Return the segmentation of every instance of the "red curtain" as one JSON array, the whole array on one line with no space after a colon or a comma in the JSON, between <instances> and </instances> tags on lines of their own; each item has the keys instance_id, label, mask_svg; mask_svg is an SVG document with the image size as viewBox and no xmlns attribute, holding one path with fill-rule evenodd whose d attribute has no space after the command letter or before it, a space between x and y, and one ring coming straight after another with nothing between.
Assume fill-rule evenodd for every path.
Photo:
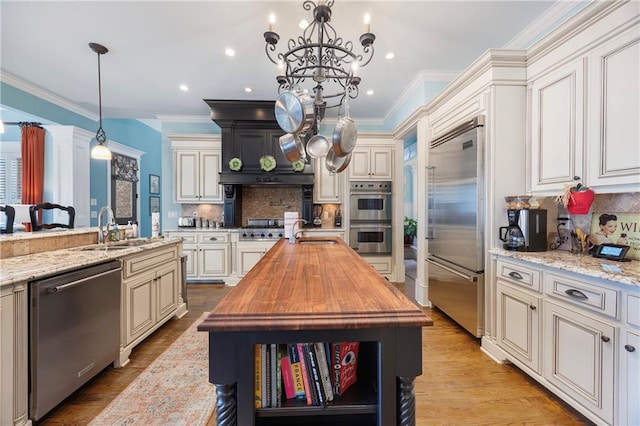
<instances>
[{"instance_id":1,"label":"red curtain","mask_svg":"<svg viewBox=\"0 0 640 426\"><path fill-rule=\"evenodd\" d=\"M43 202L44 173L45 129L37 126L22 126L21 150L22 158L22 204L38 204Z\"/></svg>"}]
</instances>

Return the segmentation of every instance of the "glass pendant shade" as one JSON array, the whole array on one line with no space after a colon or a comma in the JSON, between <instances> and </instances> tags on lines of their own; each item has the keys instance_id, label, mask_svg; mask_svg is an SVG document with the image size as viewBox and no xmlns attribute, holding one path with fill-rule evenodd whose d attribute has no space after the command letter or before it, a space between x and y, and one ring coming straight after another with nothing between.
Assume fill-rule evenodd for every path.
<instances>
[{"instance_id":1,"label":"glass pendant shade","mask_svg":"<svg viewBox=\"0 0 640 426\"><path fill-rule=\"evenodd\" d=\"M111 160L112 156L111 152L109 148L102 144L97 144L99 145L94 146L91 152L91 157L95 159L107 160Z\"/></svg>"}]
</instances>

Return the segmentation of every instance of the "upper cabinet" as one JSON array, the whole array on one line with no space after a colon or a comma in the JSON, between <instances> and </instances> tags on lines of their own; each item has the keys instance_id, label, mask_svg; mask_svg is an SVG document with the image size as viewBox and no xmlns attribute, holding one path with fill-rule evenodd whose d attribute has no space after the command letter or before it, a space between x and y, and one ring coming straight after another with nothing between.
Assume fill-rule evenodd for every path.
<instances>
[{"instance_id":1,"label":"upper cabinet","mask_svg":"<svg viewBox=\"0 0 640 426\"><path fill-rule=\"evenodd\" d=\"M342 197L343 173L330 174L330 173L325 165L325 157L314 159L314 169L315 173L314 178L314 193L313 198L315 203L330 203L337 204L342 203Z\"/></svg>"},{"instance_id":2,"label":"upper cabinet","mask_svg":"<svg viewBox=\"0 0 640 426\"><path fill-rule=\"evenodd\" d=\"M393 176L393 157L394 147L392 138L388 140L376 138L367 138L359 137L356 148L352 152L351 162L347 168L350 180L365 180L369 179L376 180L392 180Z\"/></svg>"},{"instance_id":3,"label":"upper cabinet","mask_svg":"<svg viewBox=\"0 0 640 426\"><path fill-rule=\"evenodd\" d=\"M184 136L170 136L174 157L174 177L173 181L174 195L174 201L178 203L223 203L222 185L219 184L219 173L221 169L221 150L220 137L216 135L186 135Z\"/></svg>"},{"instance_id":4,"label":"upper cabinet","mask_svg":"<svg viewBox=\"0 0 640 426\"><path fill-rule=\"evenodd\" d=\"M640 32L638 2L611 4L602 15L609 14L602 21L595 23L576 33L559 34L554 43L543 43L541 48L532 49L527 71L528 75L530 108L530 157L529 190L538 195L555 195L575 176L581 177L584 184L602 192L636 192L640 181L640 128L637 123L640 112Z\"/></svg>"}]
</instances>

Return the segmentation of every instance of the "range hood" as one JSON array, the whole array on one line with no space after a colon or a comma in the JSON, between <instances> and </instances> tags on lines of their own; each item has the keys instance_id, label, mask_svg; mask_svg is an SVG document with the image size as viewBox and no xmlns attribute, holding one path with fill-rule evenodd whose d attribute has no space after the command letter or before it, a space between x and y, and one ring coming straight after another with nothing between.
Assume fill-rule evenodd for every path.
<instances>
[{"instance_id":1,"label":"range hood","mask_svg":"<svg viewBox=\"0 0 640 426\"><path fill-rule=\"evenodd\" d=\"M306 164L303 170L299 172L294 171L291 163L283 154L279 144L279 139L285 132L278 126L275 116L274 109L275 101L205 100L211 110L211 118L221 129L222 155L222 168L220 174L220 183L238 185L263 185L284 186L313 185L313 179L314 173L312 164ZM260 159L270 155L276 161L276 167L270 171L266 171L261 168ZM229 162L237 157L242 163L242 168L238 171L231 170Z\"/></svg>"}]
</instances>

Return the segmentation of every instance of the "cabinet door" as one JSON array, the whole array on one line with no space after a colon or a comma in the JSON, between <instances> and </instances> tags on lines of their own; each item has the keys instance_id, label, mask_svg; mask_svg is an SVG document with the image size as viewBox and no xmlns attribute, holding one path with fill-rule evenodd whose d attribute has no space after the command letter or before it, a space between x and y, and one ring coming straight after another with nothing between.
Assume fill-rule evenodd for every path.
<instances>
[{"instance_id":1,"label":"cabinet door","mask_svg":"<svg viewBox=\"0 0 640 426\"><path fill-rule=\"evenodd\" d=\"M158 269L155 281L156 321L156 322L161 320L173 312L178 304L178 298L180 282L180 277L178 263L172 262L163 267Z\"/></svg>"},{"instance_id":2,"label":"cabinet door","mask_svg":"<svg viewBox=\"0 0 640 426\"><path fill-rule=\"evenodd\" d=\"M590 130L589 136L588 186L634 184L636 189L640 183L640 129L638 122L640 111L640 40L637 25L632 30L622 34L595 49L591 52L589 73L590 77L589 122Z\"/></svg>"},{"instance_id":3,"label":"cabinet door","mask_svg":"<svg viewBox=\"0 0 640 426\"><path fill-rule=\"evenodd\" d=\"M174 196L176 202L197 202L199 199L199 169L200 165L199 155L198 151L176 150L174 156L175 177L174 188Z\"/></svg>"},{"instance_id":4,"label":"cabinet door","mask_svg":"<svg viewBox=\"0 0 640 426\"><path fill-rule=\"evenodd\" d=\"M223 198L222 185L219 184L219 174L221 170L221 152L218 150L209 151L204 151L200 152L199 167L199 189L200 202L222 202Z\"/></svg>"},{"instance_id":5,"label":"cabinet door","mask_svg":"<svg viewBox=\"0 0 640 426\"><path fill-rule=\"evenodd\" d=\"M343 173L338 173L331 176L325 165L325 158L316 158L314 168L315 173L314 177L315 181L314 188L314 203L342 203L342 177Z\"/></svg>"},{"instance_id":6,"label":"cabinet door","mask_svg":"<svg viewBox=\"0 0 640 426\"><path fill-rule=\"evenodd\" d=\"M571 182L574 176L585 177L583 167L584 127L585 65L584 60L580 59L532 82L531 87L531 191L561 190L565 183Z\"/></svg>"},{"instance_id":7,"label":"cabinet door","mask_svg":"<svg viewBox=\"0 0 640 426\"><path fill-rule=\"evenodd\" d=\"M361 148L359 149L354 149L352 152L352 156L351 161L348 167L349 174L349 178L355 180L368 179L370 176L370 150L367 148Z\"/></svg>"},{"instance_id":8,"label":"cabinet door","mask_svg":"<svg viewBox=\"0 0 640 426\"><path fill-rule=\"evenodd\" d=\"M127 281L124 286L125 295L124 295L126 315L126 344L128 345L156 324L156 311L154 303L154 287L156 275L153 271Z\"/></svg>"},{"instance_id":9,"label":"cabinet door","mask_svg":"<svg viewBox=\"0 0 640 426\"><path fill-rule=\"evenodd\" d=\"M620 393L621 397L620 418L617 424L636 425L640 424L640 385L640 352L640 334L629 331L627 331L622 340L623 347L621 351L621 369L620 376L621 380Z\"/></svg>"},{"instance_id":10,"label":"cabinet door","mask_svg":"<svg viewBox=\"0 0 640 426\"><path fill-rule=\"evenodd\" d=\"M390 180L393 178L392 173L392 167L393 163L392 158L392 149L386 147L384 148L371 148L370 159L370 177L373 179L381 179Z\"/></svg>"},{"instance_id":11,"label":"cabinet door","mask_svg":"<svg viewBox=\"0 0 640 426\"><path fill-rule=\"evenodd\" d=\"M236 151L240 153L239 157L243 163L243 171L249 172L262 171L259 162L260 158L264 155L267 155L267 144L268 132L263 129L236 129L234 133L234 144L236 148Z\"/></svg>"},{"instance_id":12,"label":"cabinet door","mask_svg":"<svg viewBox=\"0 0 640 426\"><path fill-rule=\"evenodd\" d=\"M0 297L0 424L13 424L13 404L14 394L13 390L14 386L13 381L14 361L14 352L13 335L14 323L13 294L10 292Z\"/></svg>"},{"instance_id":13,"label":"cabinet door","mask_svg":"<svg viewBox=\"0 0 640 426\"><path fill-rule=\"evenodd\" d=\"M187 271L187 279L194 278L198 278L198 250L197 245L188 245L184 244L183 247L182 253L187 256L186 262L185 266Z\"/></svg>"},{"instance_id":14,"label":"cabinet door","mask_svg":"<svg viewBox=\"0 0 640 426\"><path fill-rule=\"evenodd\" d=\"M540 313L541 299L529 294L515 289L498 281L497 286L498 301L497 306L497 328L496 332L498 345L525 365L537 373L540 373L540 359L539 355L540 343Z\"/></svg>"},{"instance_id":15,"label":"cabinet door","mask_svg":"<svg viewBox=\"0 0 640 426\"><path fill-rule=\"evenodd\" d=\"M241 277L245 276L258 262L266 251L262 248L250 248L238 247L238 276Z\"/></svg>"},{"instance_id":16,"label":"cabinet door","mask_svg":"<svg viewBox=\"0 0 640 426\"><path fill-rule=\"evenodd\" d=\"M199 254L200 262L199 277L225 277L229 275L229 267L230 263L229 254L230 249L228 244L201 244L199 247Z\"/></svg>"},{"instance_id":17,"label":"cabinet door","mask_svg":"<svg viewBox=\"0 0 640 426\"><path fill-rule=\"evenodd\" d=\"M615 330L613 326L546 300L544 306L544 341L545 345L543 375L548 381L573 398L608 423L613 424L614 378Z\"/></svg>"}]
</instances>

